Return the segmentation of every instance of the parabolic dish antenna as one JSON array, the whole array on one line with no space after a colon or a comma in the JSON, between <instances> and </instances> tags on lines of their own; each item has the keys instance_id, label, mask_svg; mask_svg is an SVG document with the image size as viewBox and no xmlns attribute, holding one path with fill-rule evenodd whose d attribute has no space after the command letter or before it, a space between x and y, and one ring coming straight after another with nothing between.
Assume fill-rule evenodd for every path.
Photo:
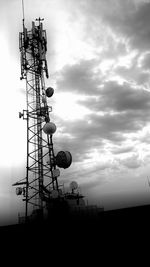
<instances>
[{"instance_id":1,"label":"parabolic dish antenna","mask_svg":"<svg viewBox=\"0 0 150 267\"><path fill-rule=\"evenodd\" d=\"M78 185L76 181L72 181L70 184L71 191L72 190L74 190L78 188Z\"/></svg>"},{"instance_id":2,"label":"parabolic dish antenna","mask_svg":"<svg viewBox=\"0 0 150 267\"><path fill-rule=\"evenodd\" d=\"M54 133L55 133L56 129L56 125L54 123L50 122L46 123L43 127L43 130L45 134L50 135Z\"/></svg>"},{"instance_id":3,"label":"parabolic dish antenna","mask_svg":"<svg viewBox=\"0 0 150 267\"><path fill-rule=\"evenodd\" d=\"M57 153L56 158L56 165L61 168L65 168L64 169L69 167L71 165L72 161L72 156L70 152L68 151L61 151Z\"/></svg>"},{"instance_id":4,"label":"parabolic dish antenna","mask_svg":"<svg viewBox=\"0 0 150 267\"><path fill-rule=\"evenodd\" d=\"M52 97L52 96L54 93L54 89L52 87L48 87L46 90L46 96L48 97Z\"/></svg>"}]
</instances>

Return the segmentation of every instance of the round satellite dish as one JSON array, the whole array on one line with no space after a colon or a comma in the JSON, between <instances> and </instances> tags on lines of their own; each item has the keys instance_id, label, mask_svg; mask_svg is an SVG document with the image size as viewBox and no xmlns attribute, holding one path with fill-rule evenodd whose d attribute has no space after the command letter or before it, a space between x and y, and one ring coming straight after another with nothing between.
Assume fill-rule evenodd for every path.
<instances>
[{"instance_id":1,"label":"round satellite dish","mask_svg":"<svg viewBox=\"0 0 150 267\"><path fill-rule=\"evenodd\" d=\"M46 96L48 97L52 97L52 96L54 93L54 89L52 87L48 87L46 90Z\"/></svg>"},{"instance_id":2,"label":"round satellite dish","mask_svg":"<svg viewBox=\"0 0 150 267\"><path fill-rule=\"evenodd\" d=\"M69 167L71 165L72 161L72 156L70 152L66 151L60 151L56 156L56 165L61 168L65 168L64 169Z\"/></svg>"},{"instance_id":3,"label":"round satellite dish","mask_svg":"<svg viewBox=\"0 0 150 267\"><path fill-rule=\"evenodd\" d=\"M51 193L52 198L54 198L54 199L58 197L59 194L57 190L53 190Z\"/></svg>"},{"instance_id":4,"label":"round satellite dish","mask_svg":"<svg viewBox=\"0 0 150 267\"><path fill-rule=\"evenodd\" d=\"M17 187L16 190L16 195L21 195L23 191L21 187Z\"/></svg>"},{"instance_id":5,"label":"round satellite dish","mask_svg":"<svg viewBox=\"0 0 150 267\"><path fill-rule=\"evenodd\" d=\"M72 181L70 184L71 191L72 190L74 190L78 188L78 185L76 181Z\"/></svg>"},{"instance_id":6,"label":"round satellite dish","mask_svg":"<svg viewBox=\"0 0 150 267\"><path fill-rule=\"evenodd\" d=\"M56 131L56 125L55 124L51 122L47 122L44 126L43 129L44 133L50 135L55 133Z\"/></svg>"}]
</instances>

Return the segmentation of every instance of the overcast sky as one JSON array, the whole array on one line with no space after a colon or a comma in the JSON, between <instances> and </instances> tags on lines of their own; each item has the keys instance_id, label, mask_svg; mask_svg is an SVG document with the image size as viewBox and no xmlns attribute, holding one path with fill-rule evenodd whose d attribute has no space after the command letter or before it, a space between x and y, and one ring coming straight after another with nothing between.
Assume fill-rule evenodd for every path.
<instances>
[{"instance_id":1,"label":"overcast sky","mask_svg":"<svg viewBox=\"0 0 150 267\"><path fill-rule=\"evenodd\" d=\"M48 43L47 57L50 77L46 82L46 86L54 86L55 94L49 102L53 107L52 119L58 127L53 139L55 151L68 150L72 153L73 163L69 169L61 170L60 182L64 182L67 187L72 180L77 180L81 192L85 195L88 202L104 206L105 210L150 203L150 191L147 180L150 168L150 14L150 1L141 0L43 0L24 0L25 14L25 24L30 30L32 20L39 16L44 18L44 27L47 31ZM22 29L22 19L21 0L0 0L0 56L1 60L0 71L1 86L0 109L1 130L0 135L0 208L1 222L12 217L16 218L19 211L23 210L22 200L15 195L15 189L11 186L16 180L24 178L25 174L26 154L26 126L24 121L18 119L18 112L23 110L26 106L25 97L25 82L20 80L20 58L18 40L19 33Z\"/></svg>"}]
</instances>

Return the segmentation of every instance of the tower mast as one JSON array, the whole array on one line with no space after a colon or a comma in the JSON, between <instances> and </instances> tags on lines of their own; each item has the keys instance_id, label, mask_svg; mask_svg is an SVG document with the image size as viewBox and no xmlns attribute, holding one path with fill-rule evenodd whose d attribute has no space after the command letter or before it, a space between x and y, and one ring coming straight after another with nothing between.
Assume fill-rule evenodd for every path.
<instances>
[{"instance_id":1,"label":"tower mast","mask_svg":"<svg viewBox=\"0 0 150 267\"><path fill-rule=\"evenodd\" d=\"M23 194L26 206L25 209L25 218L27 222L29 212L31 212L31 207L39 212L39 216L43 219L43 210L47 201L50 201L52 195L57 192L57 196L59 197L59 187L57 179L60 173L56 166L64 168L68 168L72 161L71 153L67 151L66 152L60 151L56 157L55 157L52 137L56 130L56 125L50 121L49 113L52 112L52 107L48 106L47 99L53 95L54 91L53 87L45 87L45 78L49 78L46 56L47 48L47 39L46 32L43 28L43 19L39 18L32 22L32 29L28 31L24 24L24 14L23 16L23 31L19 33L19 46L21 57L21 75L20 79L26 81L26 109L19 113L19 118L22 118L27 121L27 153L26 178L12 185L16 186L20 186L16 188L16 194L19 195Z\"/></svg>"}]
</instances>

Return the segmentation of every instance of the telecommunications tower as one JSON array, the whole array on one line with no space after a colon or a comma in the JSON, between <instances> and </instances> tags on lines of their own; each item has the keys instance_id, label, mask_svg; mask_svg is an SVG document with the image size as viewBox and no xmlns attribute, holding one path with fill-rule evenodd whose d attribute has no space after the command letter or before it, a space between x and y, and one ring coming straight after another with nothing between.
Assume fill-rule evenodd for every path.
<instances>
[{"instance_id":1,"label":"telecommunications tower","mask_svg":"<svg viewBox=\"0 0 150 267\"><path fill-rule=\"evenodd\" d=\"M52 87L46 87L45 82L45 78L49 78L46 56L47 48L47 43L46 30L43 29L43 19L39 18L32 22L31 31L26 29L23 17L23 31L19 33L19 46L21 57L21 80L25 80L26 84L26 109L19 113L19 118L23 118L27 123L27 153L26 174L25 178L12 185L16 187L16 195L22 195L25 202L25 219L28 220L29 213L33 210L37 210L41 218L43 218L43 212L46 205L54 199L59 198L62 192L58 183L58 177L60 174L59 168L67 168L71 165L72 159L71 153L67 151L59 151L55 157L53 145L53 135L56 130L56 125L50 120L50 112L52 112L52 107L47 104L47 99L53 95L54 91Z\"/></svg>"}]
</instances>

